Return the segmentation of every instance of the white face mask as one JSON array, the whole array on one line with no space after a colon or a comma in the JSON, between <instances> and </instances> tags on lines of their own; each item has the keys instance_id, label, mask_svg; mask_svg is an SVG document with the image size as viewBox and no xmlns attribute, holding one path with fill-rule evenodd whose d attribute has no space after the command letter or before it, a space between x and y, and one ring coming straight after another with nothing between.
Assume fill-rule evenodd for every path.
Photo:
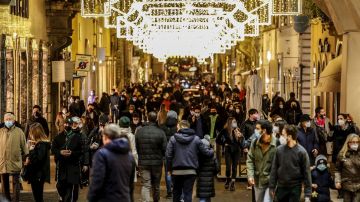
<instances>
[{"instance_id":1,"label":"white face mask","mask_svg":"<svg viewBox=\"0 0 360 202\"><path fill-rule=\"evenodd\" d=\"M240 113L240 109L236 109L236 113Z\"/></svg>"},{"instance_id":2,"label":"white face mask","mask_svg":"<svg viewBox=\"0 0 360 202\"><path fill-rule=\"evenodd\" d=\"M345 120L338 120L338 124L341 126L345 125Z\"/></svg>"},{"instance_id":3,"label":"white face mask","mask_svg":"<svg viewBox=\"0 0 360 202\"><path fill-rule=\"evenodd\" d=\"M232 122L232 126L231 124L232 128L237 128L238 126L237 127L237 122Z\"/></svg>"},{"instance_id":4,"label":"white face mask","mask_svg":"<svg viewBox=\"0 0 360 202\"><path fill-rule=\"evenodd\" d=\"M261 135L260 130L256 129L255 128L254 134L258 137Z\"/></svg>"},{"instance_id":5,"label":"white face mask","mask_svg":"<svg viewBox=\"0 0 360 202\"><path fill-rule=\"evenodd\" d=\"M287 140L284 136L280 136L279 141L281 145L286 145L287 144Z\"/></svg>"},{"instance_id":6,"label":"white face mask","mask_svg":"<svg viewBox=\"0 0 360 202\"><path fill-rule=\"evenodd\" d=\"M274 126L273 129L273 133L277 133L275 134L279 133L279 127L278 126Z\"/></svg>"},{"instance_id":7,"label":"white face mask","mask_svg":"<svg viewBox=\"0 0 360 202\"><path fill-rule=\"evenodd\" d=\"M283 105L279 105L279 108L282 109L285 107Z\"/></svg>"},{"instance_id":8,"label":"white face mask","mask_svg":"<svg viewBox=\"0 0 360 202\"><path fill-rule=\"evenodd\" d=\"M351 145L350 146L351 150L356 151L358 150L359 145L357 144L353 144Z\"/></svg>"},{"instance_id":9,"label":"white face mask","mask_svg":"<svg viewBox=\"0 0 360 202\"><path fill-rule=\"evenodd\" d=\"M307 121L305 125L307 128L311 127L311 125L310 121L308 123Z\"/></svg>"}]
</instances>

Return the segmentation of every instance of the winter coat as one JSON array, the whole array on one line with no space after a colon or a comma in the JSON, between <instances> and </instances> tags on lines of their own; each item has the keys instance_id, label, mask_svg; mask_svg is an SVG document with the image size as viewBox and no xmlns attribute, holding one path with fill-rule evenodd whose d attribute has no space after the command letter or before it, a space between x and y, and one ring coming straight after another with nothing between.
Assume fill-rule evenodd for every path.
<instances>
[{"instance_id":1,"label":"winter coat","mask_svg":"<svg viewBox=\"0 0 360 202\"><path fill-rule=\"evenodd\" d=\"M168 142L173 135L177 132L177 124L178 120L174 118L168 117L166 121L166 124L159 127L164 130L164 131L166 135L167 141Z\"/></svg>"},{"instance_id":2,"label":"winter coat","mask_svg":"<svg viewBox=\"0 0 360 202\"><path fill-rule=\"evenodd\" d=\"M311 171L312 180L312 184L316 184L318 186L315 191L318 193L317 197L313 197L312 200L312 201L317 202L329 202L330 200L330 187L334 187L334 181L331 176L331 174L328 169L327 169L323 171L320 171L316 168Z\"/></svg>"},{"instance_id":3,"label":"winter coat","mask_svg":"<svg viewBox=\"0 0 360 202\"><path fill-rule=\"evenodd\" d=\"M135 135L136 148L138 153L139 163L138 161L139 166L159 166L163 164L163 159L165 154L167 142L166 136L164 131L159 128L155 123L149 123L149 125L143 127L138 130Z\"/></svg>"},{"instance_id":4,"label":"winter coat","mask_svg":"<svg viewBox=\"0 0 360 202\"><path fill-rule=\"evenodd\" d=\"M137 165L138 163L138 155L136 147L135 138L134 134L131 132L131 128L130 127L128 128L120 128L120 134L126 134L129 140L131 151L132 154Z\"/></svg>"},{"instance_id":5,"label":"winter coat","mask_svg":"<svg viewBox=\"0 0 360 202\"><path fill-rule=\"evenodd\" d=\"M360 151L353 151L349 150L345 155L345 157L340 153L337 160L336 164L335 181L337 183L341 183L342 189L352 192L356 192L360 191Z\"/></svg>"},{"instance_id":6,"label":"winter coat","mask_svg":"<svg viewBox=\"0 0 360 202\"><path fill-rule=\"evenodd\" d=\"M30 164L28 165L27 166L27 172L29 172L29 182L41 181L50 183L50 149L51 147L50 142L38 142L33 150L30 150L29 155Z\"/></svg>"},{"instance_id":7,"label":"winter coat","mask_svg":"<svg viewBox=\"0 0 360 202\"><path fill-rule=\"evenodd\" d=\"M101 112L108 115L109 113L110 115L110 105L111 103L110 98L107 94L103 94L103 95L100 100L99 104L99 108Z\"/></svg>"},{"instance_id":8,"label":"winter coat","mask_svg":"<svg viewBox=\"0 0 360 202\"><path fill-rule=\"evenodd\" d=\"M92 161L93 157L96 152L97 151L103 146L102 135L102 131L99 130L99 127L95 127L90 133L88 138L89 156L90 161L89 159L90 166L92 165ZM99 146L95 149L91 149L90 146L95 143L99 144L97 145Z\"/></svg>"},{"instance_id":9,"label":"winter coat","mask_svg":"<svg viewBox=\"0 0 360 202\"><path fill-rule=\"evenodd\" d=\"M257 121L252 121L248 119L249 120L247 120L243 123L242 124L240 128L241 133L244 135L246 141L247 140L254 134L254 132L256 125Z\"/></svg>"},{"instance_id":10,"label":"winter coat","mask_svg":"<svg viewBox=\"0 0 360 202\"><path fill-rule=\"evenodd\" d=\"M174 170L186 170L190 169L193 170L197 170L199 166L199 154L209 157L213 157L213 150L206 147L201 141L199 137L195 135L195 130L188 128L184 129L180 129L174 136L170 138L166 151L167 165L169 171Z\"/></svg>"},{"instance_id":11,"label":"winter coat","mask_svg":"<svg viewBox=\"0 0 360 202\"><path fill-rule=\"evenodd\" d=\"M55 137L52 144L52 153L54 154L55 160L57 164L57 181L64 181L70 184L79 184L80 180L80 162L83 156L83 151L82 140L81 135L79 131L74 132L72 131L68 132L64 131L64 132ZM66 149L71 150L71 155L67 157L60 154L60 151Z\"/></svg>"},{"instance_id":12,"label":"winter coat","mask_svg":"<svg viewBox=\"0 0 360 202\"><path fill-rule=\"evenodd\" d=\"M90 185L88 193L88 198L89 202L103 202L118 201L127 202L134 201L133 196L135 169L135 161L130 151L129 142L125 138L121 138L112 141L112 142L106 145L95 154L93 162L94 166L92 170L90 179L91 179Z\"/></svg>"},{"instance_id":13,"label":"winter coat","mask_svg":"<svg viewBox=\"0 0 360 202\"><path fill-rule=\"evenodd\" d=\"M297 125L299 123L301 115L302 115L302 111L299 109L294 109L290 108L292 109L287 110L287 112L285 116L286 116L285 119L288 124Z\"/></svg>"},{"instance_id":14,"label":"winter coat","mask_svg":"<svg viewBox=\"0 0 360 202\"><path fill-rule=\"evenodd\" d=\"M332 158L333 162L336 162L338 154L343 146L345 142L348 135L354 133L355 133L355 129L353 126L349 125L346 126L345 129L342 129L339 125L335 125L334 128L333 136L328 139L329 141L333 141L333 151Z\"/></svg>"},{"instance_id":15,"label":"winter coat","mask_svg":"<svg viewBox=\"0 0 360 202\"><path fill-rule=\"evenodd\" d=\"M197 197L200 198L208 198L215 197L215 191L214 176L216 176L216 169L217 171L216 165L217 167L214 157L207 157L203 155L200 155L197 183Z\"/></svg>"},{"instance_id":16,"label":"winter coat","mask_svg":"<svg viewBox=\"0 0 360 202\"><path fill-rule=\"evenodd\" d=\"M28 121L26 124L24 133L27 139L28 135L31 125L33 125L35 123L40 123L43 128L46 135L47 136L49 136L49 129L47 121L44 117L40 116L41 117L36 118L32 116Z\"/></svg>"},{"instance_id":17,"label":"winter coat","mask_svg":"<svg viewBox=\"0 0 360 202\"><path fill-rule=\"evenodd\" d=\"M272 136L270 144L268 149L264 154L262 151L261 147L260 138L257 138L252 141L247 157L246 163L247 171L248 178L252 178L254 179L256 183L256 187L263 188L267 188L269 184L271 169L273 160L276 153L277 147L277 138L273 136Z\"/></svg>"},{"instance_id":18,"label":"winter coat","mask_svg":"<svg viewBox=\"0 0 360 202\"><path fill-rule=\"evenodd\" d=\"M28 149L26 145L26 141L25 136L22 130L16 126L12 126L9 130L5 127L0 129L0 174L11 173L20 173L22 166L24 157L28 154Z\"/></svg>"},{"instance_id":19,"label":"winter coat","mask_svg":"<svg viewBox=\"0 0 360 202\"><path fill-rule=\"evenodd\" d=\"M209 129L205 121L205 119L203 115L199 115L201 116L199 118L195 118L195 122L192 121L192 117L194 117L190 115L188 118L189 123L191 123L191 124L190 128L194 130L195 130L197 136L198 136L203 139L204 135L209 134ZM199 127L198 124L201 124Z\"/></svg>"},{"instance_id":20,"label":"winter coat","mask_svg":"<svg viewBox=\"0 0 360 202\"><path fill-rule=\"evenodd\" d=\"M308 154L310 160L310 164L313 165L315 160L314 154L311 152L315 149L317 149L319 152L319 145L318 140L316 135L316 131L312 128L307 128L306 133L305 131L302 127L298 127L298 131L297 134L298 138L297 139L300 145L304 147Z\"/></svg>"},{"instance_id":21,"label":"winter coat","mask_svg":"<svg viewBox=\"0 0 360 202\"><path fill-rule=\"evenodd\" d=\"M245 144L244 137L241 137L238 141L235 137L234 130L232 130L232 134L229 134L227 129L223 129L219 134L216 139L216 143L229 148L231 152L240 152L243 147L244 149Z\"/></svg>"}]
</instances>

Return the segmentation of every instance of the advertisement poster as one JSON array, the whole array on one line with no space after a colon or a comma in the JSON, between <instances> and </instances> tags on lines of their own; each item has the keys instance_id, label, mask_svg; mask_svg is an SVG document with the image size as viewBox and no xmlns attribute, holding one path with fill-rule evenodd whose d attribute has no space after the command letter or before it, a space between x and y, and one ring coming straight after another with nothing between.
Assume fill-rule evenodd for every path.
<instances>
[{"instance_id":1,"label":"advertisement poster","mask_svg":"<svg viewBox=\"0 0 360 202\"><path fill-rule=\"evenodd\" d=\"M89 55L76 55L75 70L78 71L90 71L91 65L91 56Z\"/></svg>"}]
</instances>

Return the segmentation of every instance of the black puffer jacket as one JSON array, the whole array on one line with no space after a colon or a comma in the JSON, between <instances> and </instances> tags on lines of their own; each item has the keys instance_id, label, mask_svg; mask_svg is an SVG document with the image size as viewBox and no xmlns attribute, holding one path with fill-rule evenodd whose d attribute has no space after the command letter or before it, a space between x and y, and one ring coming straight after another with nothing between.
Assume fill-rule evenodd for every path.
<instances>
[{"instance_id":1,"label":"black puffer jacket","mask_svg":"<svg viewBox=\"0 0 360 202\"><path fill-rule=\"evenodd\" d=\"M150 123L150 124L139 129L135 134L136 146L138 152L139 162L139 166L159 166L163 164L163 159L165 155L167 143L165 132L161 129L154 123Z\"/></svg>"},{"instance_id":2,"label":"black puffer jacket","mask_svg":"<svg viewBox=\"0 0 360 202\"><path fill-rule=\"evenodd\" d=\"M208 198L215 197L215 195L214 176L216 175L216 165L214 157L208 157L201 155L199 159L198 179L197 180L197 197L200 198Z\"/></svg>"},{"instance_id":3,"label":"black puffer jacket","mask_svg":"<svg viewBox=\"0 0 360 202\"><path fill-rule=\"evenodd\" d=\"M163 129L166 135L167 139L168 142L172 136L177 132L177 119L169 117L168 117L166 121L166 124L162 126L161 125L161 129Z\"/></svg>"}]
</instances>

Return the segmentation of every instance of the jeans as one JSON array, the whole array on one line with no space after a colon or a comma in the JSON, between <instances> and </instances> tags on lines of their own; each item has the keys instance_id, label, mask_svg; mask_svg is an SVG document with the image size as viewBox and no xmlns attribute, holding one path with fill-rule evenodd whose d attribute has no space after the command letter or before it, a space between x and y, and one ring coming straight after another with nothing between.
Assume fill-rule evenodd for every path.
<instances>
[{"instance_id":1,"label":"jeans","mask_svg":"<svg viewBox=\"0 0 360 202\"><path fill-rule=\"evenodd\" d=\"M44 181L39 180L35 180L35 181L30 182L33 194L34 200L37 202L41 202L45 201L43 199L43 195Z\"/></svg>"},{"instance_id":2,"label":"jeans","mask_svg":"<svg viewBox=\"0 0 360 202\"><path fill-rule=\"evenodd\" d=\"M7 173L8 174L3 174L1 175L2 179L1 181L2 185L2 191L5 196L9 201L13 201L17 202L19 201L20 189L20 174L18 173L9 174ZM13 178L13 197L11 200L10 191L9 182L9 178L10 174Z\"/></svg>"},{"instance_id":3,"label":"jeans","mask_svg":"<svg viewBox=\"0 0 360 202\"><path fill-rule=\"evenodd\" d=\"M184 202L192 202L192 200L193 186L196 179L196 175L174 175L172 176L173 186L173 202L180 202L181 198L182 193Z\"/></svg>"},{"instance_id":4,"label":"jeans","mask_svg":"<svg viewBox=\"0 0 360 202\"><path fill-rule=\"evenodd\" d=\"M269 188L260 188L254 187L255 191L255 198L256 202L272 202L272 196L271 198Z\"/></svg>"},{"instance_id":5,"label":"jeans","mask_svg":"<svg viewBox=\"0 0 360 202\"><path fill-rule=\"evenodd\" d=\"M240 156L240 152L239 150L234 152L232 152L230 146L226 146L225 149L225 153L226 171L226 177L229 178L236 179L237 172L237 168Z\"/></svg>"},{"instance_id":6,"label":"jeans","mask_svg":"<svg viewBox=\"0 0 360 202\"><path fill-rule=\"evenodd\" d=\"M351 192L344 190L343 191L343 198L344 200L342 201L347 202L356 202L360 201L360 191L356 192Z\"/></svg>"},{"instance_id":7,"label":"jeans","mask_svg":"<svg viewBox=\"0 0 360 202\"><path fill-rule=\"evenodd\" d=\"M300 200L300 199L302 188L301 186L297 186L293 187L278 187L276 191L276 196L277 202L299 202Z\"/></svg>"},{"instance_id":8,"label":"jeans","mask_svg":"<svg viewBox=\"0 0 360 202\"><path fill-rule=\"evenodd\" d=\"M153 201L155 202L159 202L160 200L160 184L162 172L162 165L158 166L151 166L141 167L142 177L142 187L141 192L142 200L143 202L147 202L151 201L150 196L150 192L152 189L153 197Z\"/></svg>"},{"instance_id":9,"label":"jeans","mask_svg":"<svg viewBox=\"0 0 360 202\"><path fill-rule=\"evenodd\" d=\"M166 165L167 165L166 160L164 161L165 163L165 176L164 174L165 178L167 192L168 194L172 192L172 186L171 175L168 174L168 169Z\"/></svg>"}]
</instances>

